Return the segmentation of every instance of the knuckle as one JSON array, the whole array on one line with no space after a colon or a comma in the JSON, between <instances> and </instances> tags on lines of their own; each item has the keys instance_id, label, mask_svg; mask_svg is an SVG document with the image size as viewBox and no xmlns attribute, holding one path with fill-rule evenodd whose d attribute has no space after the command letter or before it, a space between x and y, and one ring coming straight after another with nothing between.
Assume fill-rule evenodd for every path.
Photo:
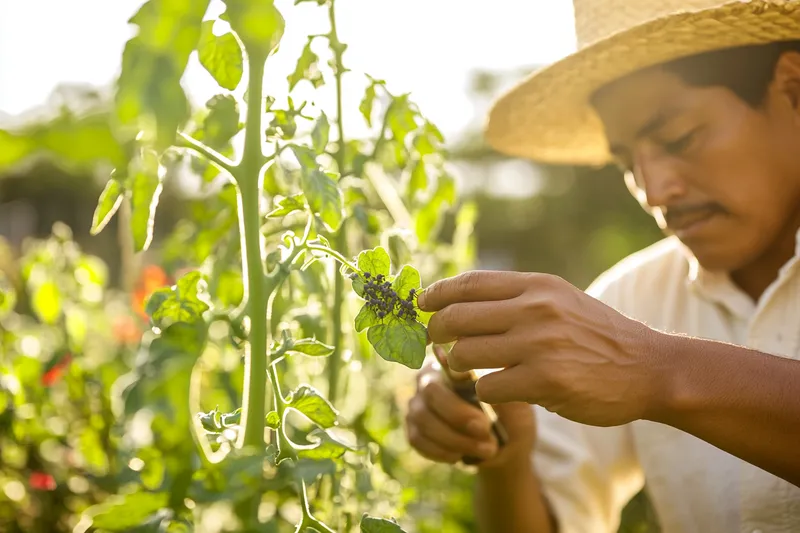
<instances>
[{"instance_id":1,"label":"knuckle","mask_svg":"<svg viewBox=\"0 0 800 533\"><path fill-rule=\"evenodd\" d=\"M438 300L444 280L440 280L433 283L426 288L424 292L425 294L425 298L429 301L433 301Z\"/></svg>"},{"instance_id":2,"label":"knuckle","mask_svg":"<svg viewBox=\"0 0 800 533\"><path fill-rule=\"evenodd\" d=\"M473 292L480 284L481 273L478 271L467 271L457 276L456 281L456 287L459 292Z\"/></svg>"},{"instance_id":3,"label":"knuckle","mask_svg":"<svg viewBox=\"0 0 800 533\"><path fill-rule=\"evenodd\" d=\"M540 293L528 292L523 295L522 300L522 307L526 312L538 314L541 312L545 311L549 304L548 299Z\"/></svg>"},{"instance_id":4,"label":"knuckle","mask_svg":"<svg viewBox=\"0 0 800 533\"><path fill-rule=\"evenodd\" d=\"M466 367L467 362L466 357L467 352L465 344L463 340L458 340L453 346L448 357L448 363L451 369L457 371L463 371Z\"/></svg>"}]
</instances>

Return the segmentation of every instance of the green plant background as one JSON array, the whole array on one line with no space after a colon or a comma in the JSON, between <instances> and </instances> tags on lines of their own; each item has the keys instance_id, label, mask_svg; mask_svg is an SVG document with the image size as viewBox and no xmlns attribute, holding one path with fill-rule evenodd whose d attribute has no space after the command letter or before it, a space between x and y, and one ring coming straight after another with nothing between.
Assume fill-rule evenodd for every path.
<instances>
[{"instance_id":1,"label":"green plant background","mask_svg":"<svg viewBox=\"0 0 800 533\"><path fill-rule=\"evenodd\" d=\"M175 330L181 349L149 333L142 300L161 285L175 283L189 269L205 267L213 303L220 308L235 307L243 298L234 190L215 187L218 169L186 154L162 158L162 187L150 237L140 232L135 204L124 204L98 235L90 235L96 203L107 185L108 171L130 157L131 145L120 141L111 128L126 97L142 106L151 105L168 126L152 128L154 146L177 125L229 158L235 154L230 140L242 126L229 118L238 102L227 93L180 117L180 102L167 85L181 75L169 63L135 63L142 71L122 85L114 101L87 89L51 116L20 129L0 131L0 208L5 236L0 240L0 529L4 531L71 531L89 528L85 514L93 505L118 501L121 508L102 516L93 527L106 530L169 531L240 531L242 516L258 515L261 531L291 531L302 515L297 496L298 479L307 482L314 512L338 531L356 531L362 513L396 518L407 531L474 532L469 471L432 464L416 456L405 440L402 421L404 406L414 389L414 370L386 362L376 355L363 335L346 334L337 345L338 368L331 393L331 361L316 357L293 357L280 362L287 390L307 383L327 393L344 425L362 447L362 454L312 458L265 468L262 456L235 455L217 465L202 464L188 429L190 422L180 417L190 411L232 413L242 402L241 340L223 322L212 322L204 349L192 344L197 337ZM416 168L421 144L434 133L413 105L413 96L389 94L392 89L379 82L368 86L376 95L373 134L388 133L375 139L354 139L339 152L335 109L324 143L345 168L358 168L369 160L381 169L410 217L406 228L396 222L396 213L381 194L381 182L345 188L350 255L382 244L398 264L413 263L422 272L423 285L473 266L551 272L585 288L603 269L661 236L613 170L541 166L515 161L538 182L538 190L529 197L497 196L492 184L508 161L485 147L477 130L446 142L453 175L473 178L457 181L457 200L436 185L444 170ZM295 333L332 340L331 304L353 317L359 305L337 287L336 265L318 261L303 272L295 272L276 300L273 336L287 323ZM264 119L273 136L287 142L297 136L313 146L319 133L319 111L310 120L295 119L291 106L275 102L275 112ZM308 48L286 82L315 87L336 83L336 41L328 65ZM638 495L625 510L620 532L657 531L657 523L644 495ZM292 191L299 171L282 167L265 178L265 198ZM303 233L303 218L266 219L262 232L272 244L287 230ZM160 51L173 60L190 54L195 41L183 48L176 42ZM293 420L292 436L302 441L312 427L308 420ZM494 74L484 72L476 85L476 101L490 89ZM215 43L214 54L209 53L207 63L223 57L230 40ZM196 179L193 192L179 185L188 165ZM411 133L419 140L408 152L397 139ZM21 234L9 221L16 217L31 222ZM225 68L214 77L235 86ZM165 279L145 267L157 264ZM253 493L266 495L253 508ZM193 380L197 397L185 394ZM142 383L136 394L129 393L133 382ZM124 516L125 524L102 517ZM330 2L318 1L320 9L331 9ZM139 21L147 27L147 9ZM363 179L363 167L351 176Z\"/></svg>"}]
</instances>

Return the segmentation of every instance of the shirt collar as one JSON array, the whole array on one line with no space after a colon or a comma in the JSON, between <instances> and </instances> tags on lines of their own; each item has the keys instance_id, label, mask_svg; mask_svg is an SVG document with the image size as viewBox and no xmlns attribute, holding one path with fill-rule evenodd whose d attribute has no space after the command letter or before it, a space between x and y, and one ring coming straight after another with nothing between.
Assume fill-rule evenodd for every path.
<instances>
[{"instance_id":1,"label":"shirt collar","mask_svg":"<svg viewBox=\"0 0 800 533\"><path fill-rule=\"evenodd\" d=\"M683 246L688 262L687 283L690 288L708 299L725 306L738 317L745 319L752 315L756 310L757 304L734 283L727 272L721 271L713 271L703 268L687 247ZM764 294L762 299L769 294L784 280L791 270L800 260L800 230L797 231L795 242L795 255L779 269L778 277Z\"/></svg>"}]
</instances>

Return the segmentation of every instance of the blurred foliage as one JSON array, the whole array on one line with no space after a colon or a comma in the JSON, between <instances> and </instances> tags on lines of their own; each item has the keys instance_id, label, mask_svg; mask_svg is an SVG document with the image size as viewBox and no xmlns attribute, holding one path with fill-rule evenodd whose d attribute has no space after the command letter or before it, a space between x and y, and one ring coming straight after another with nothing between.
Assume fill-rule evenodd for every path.
<instances>
[{"instance_id":1,"label":"blurred foliage","mask_svg":"<svg viewBox=\"0 0 800 533\"><path fill-rule=\"evenodd\" d=\"M383 361L399 354L384 350L380 340L405 323L393 315L359 333L351 324L364 300L349 290L332 256L352 260L357 251L385 249L401 295L424 281L455 274L473 263L472 231L475 209L457 201L455 183L442 156L442 133L422 115L408 94L394 94L385 82L370 78L359 112L372 130L369 139L344 138L340 118L267 96L261 110L259 66L279 40L283 20L268 0L228 0L224 17L242 42L212 31L200 2L150 0L130 19L139 29L125 48L113 99L97 105L61 108L57 117L3 130L3 183L18 199L41 200L20 179L32 173L58 175L98 203L93 216L73 219L82 243L88 233L106 237L115 222L121 272L132 270L131 260L145 263L134 286L109 284L107 262L85 253L63 225L56 225L52 237L22 240L21 253L9 252L2 264L9 280L2 290L2 380L8 391L3 451L12 455L3 470L0 529L11 531L258 531L327 530L322 521L339 531L400 531L394 518L413 531L469 531L471 516L467 490L442 497L441 486L466 487L467 472L431 465L410 452L402 431L403 406L413 392L413 369L420 365L418 349L402 355L403 367ZM204 109L189 110L179 79L192 50L223 89L234 88L243 77L240 43L249 55L248 91L243 97L226 91L208 101ZM333 58L325 65L316 54L302 53L288 84L342 85L344 45L337 40L332 1L317 3L330 13L331 33L308 38L328 40ZM260 337L270 340L269 397L264 403L263 377L248 375L247 349ZM255 420L259 446L248 445L248 400L267 404L268 415ZM162 203L165 191L180 177L184 188L176 192L175 210ZM245 134L241 164L234 167L233 137ZM268 286L269 308L259 308L252 296ZM168 223L156 233L165 206ZM75 136L82 146L67 146Z\"/></svg>"},{"instance_id":2,"label":"blurred foliage","mask_svg":"<svg viewBox=\"0 0 800 533\"><path fill-rule=\"evenodd\" d=\"M379 516L397 516L409 532L474 532L470 471L423 461L408 448L403 432L403 407L413 391L413 371L377 359L364 333L347 333L335 415L345 435L327 435L333 453L274 465L274 446L260 452L234 450L221 464L206 464L190 436L191 413L197 413L215 451L236 436L244 379L239 325L225 320L200 321L200 296L216 309L236 309L244 295L235 190L219 186L220 168L203 159L172 151L162 153L158 211L147 211L137 244L117 235L118 225L136 225L117 200L132 183L109 195L104 230L90 238L94 207L105 188L95 177L137 161L137 148L126 127L147 132L145 140L160 149L172 144L177 126L226 157L234 157L232 138L242 133L238 98L227 92L210 99L204 109L187 110L176 80L196 42L201 63L225 90L241 80L241 52L226 32L215 36L199 11L173 11L176 33L163 35L154 0L134 18L142 33L125 49L122 87L113 101L84 95L77 110L64 105L57 116L0 133L0 199L27 201L37 208L37 226L19 251L3 246L0 259L0 531L85 531L89 509L99 530L162 531L234 531L249 512L253 494L264 494L256 510L265 531L291 531L300 516L297 482L307 483L315 514L342 531L355 530L364 508ZM383 245L397 265L413 262L426 282L484 263L555 273L582 287L617 260L661 237L656 225L633 200L616 171L545 167L523 162L540 185L533 197L511 198L480 192L457 212L453 169L424 162L436 159L442 135L421 116L407 95L392 95L381 80L370 81L360 109L376 138L348 140L339 154L334 123L317 116L311 124L302 109L269 102L267 134L284 140L305 139L313 150L330 150L345 161L340 183L347 212L349 251ZM320 260L292 274L276 296L270 333L330 339L335 270ZM285 387L310 398L313 408L290 413L292 440L314 443L313 427L334 413L321 402L330 387L329 364L319 357L297 356L277 362ZM276 250L284 230L302 231L305 205L292 210L292 193L325 180L294 165L276 164L267 167L263 190L281 212L261 227L269 249ZM480 179L489 184L506 162L472 135L452 149L449 160L487 170ZM309 46L302 52L288 87L307 82L316 88L335 80L336 62L327 68ZM150 320L170 314L169 306L144 307L150 294L177 283L190 300L161 298L189 314L154 334ZM657 531L647 499L641 493L626 507L621 533ZM133 245L150 250L136 259L154 262L139 270L132 293L119 290L118 272L126 269L123 251ZM189 167L199 194L188 195L173 184ZM341 222L323 203L313 206L328 228ZM358 313L359 299L347 296L340 309L350 320ZM497 89L490 73L482 73L480 88ZM359 453L334 444L348 437ZM268 415L265 425L273 429L281 423ZM271 254L267 266L281 259Z\"/></svg>"}]
</instances>

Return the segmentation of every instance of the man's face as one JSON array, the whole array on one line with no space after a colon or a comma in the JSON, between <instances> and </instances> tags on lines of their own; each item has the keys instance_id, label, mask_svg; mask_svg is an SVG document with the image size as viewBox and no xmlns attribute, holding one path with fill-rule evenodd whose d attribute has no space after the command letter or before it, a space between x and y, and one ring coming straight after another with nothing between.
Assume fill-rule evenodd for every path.
<instances>
[{"instance_id":1,"label":"man's face","mask_svg":"<svg viewBox=\"0 0 800 533\"><path fill-rule=\"evenodd\" d=\"M770 87L766 102L756 110L724 87L690 87L676 75L659 69L650 69L616 82L598 93L593 102L604 124L611 150L639 191L666 234L674 234L687 246L705 268L730 272L744 267L766 254L800 217L800 115L798 102L775 80Z\"/></svg>"}]
</instances>

